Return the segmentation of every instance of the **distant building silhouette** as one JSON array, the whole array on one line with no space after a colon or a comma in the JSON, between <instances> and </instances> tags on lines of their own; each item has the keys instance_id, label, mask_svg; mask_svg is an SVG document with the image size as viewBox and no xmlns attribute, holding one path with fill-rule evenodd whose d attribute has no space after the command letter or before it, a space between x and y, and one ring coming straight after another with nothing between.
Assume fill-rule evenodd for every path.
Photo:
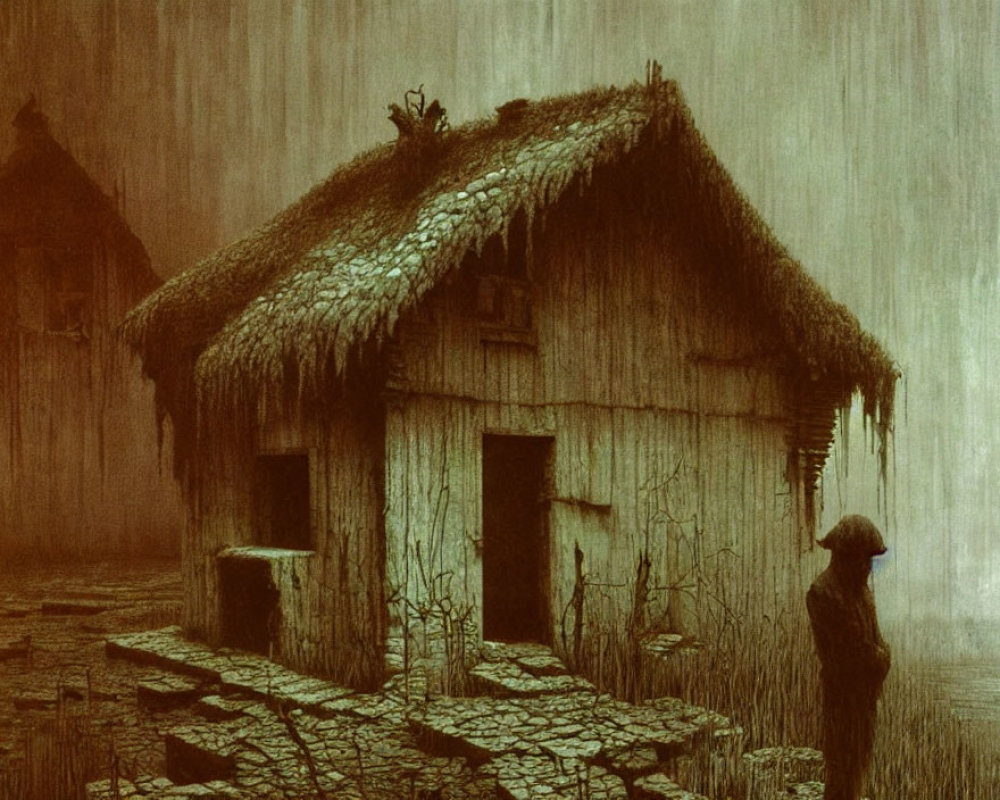
<instances>
[{"instance_id":1,"label":"distant building silhouette","mask_svg":"<svg viewBox=\"0 0 1000 800\"><path fill-rule=\"evenodd\" d=\"M68 152L50 137L47 120L31 98L15 116L17 147L0 169L0 553L9 559L18 555L76 557L177 554L182 516L179 497L168 470L161 471L151 386L142 380L138 364L121 343L115 329L127 311L159 284L144 248L103 193Z\"/></svg>"}]
</instances>

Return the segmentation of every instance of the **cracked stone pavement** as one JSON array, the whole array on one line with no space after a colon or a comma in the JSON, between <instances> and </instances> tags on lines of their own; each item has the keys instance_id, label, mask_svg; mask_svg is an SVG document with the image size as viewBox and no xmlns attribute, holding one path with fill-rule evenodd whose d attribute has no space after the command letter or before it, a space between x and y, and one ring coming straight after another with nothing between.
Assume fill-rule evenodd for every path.
<instances>
[{"instance_id":1,"label":"cracked stone pavement","mask_svg":"<svg viewBox=\"0 0 1000 800\"><path fill-rule=\"evenodd\" d=\"M664 798L694 800L699 797L681 787L694 757L738 749L741 732L722 716L668 697L635 706L598 693L586 680L570 674L546 647L485 643L482 660L469 674L476 696L413 700L402 676L395 676L379 694L361 694L300 674L255 655L211 648L186 639L176 626L159 630L108 638L108 655L170 670L143 682L146 705L155 709L186 703L202 719L170 729L166 736L166 776L144 776L118 785L120 797L165 799L287 797L410 798ZM89 800L109 800L115 791L107 779L88 786Z\"/></svg>"}]
</instances>

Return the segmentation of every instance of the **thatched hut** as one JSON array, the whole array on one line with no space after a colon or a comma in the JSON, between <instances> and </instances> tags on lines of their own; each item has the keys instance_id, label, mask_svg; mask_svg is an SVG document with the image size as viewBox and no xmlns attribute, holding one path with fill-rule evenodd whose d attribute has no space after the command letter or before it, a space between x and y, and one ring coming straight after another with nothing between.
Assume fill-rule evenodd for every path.
<instances>
[{"instance_id":1,"label":"thatched hut","mask_svg":"<svg viewBox=\"0 0 1000 800\"><path fill-rule=\"evenodd\" d=\"M562 650L601 624L699 632L722 605L728 614L766 613L801 587L800 558L813 547L817 479L833 436L835 413L858 393L883 438L891 421L895 371L882 347L788 255L734 185L700 136L676 86L655 77L649 84L504 105L498 116L449 130L420 103L393 113L401 138L358 157L258 231L167 283L131 314L126 326L177 432L175 463L193 514L185 544L186 626L208 640L269 651L286 663L361 684L377 679L387 649L412 657L439 641L447 657L480 638L542 640Z\"/></svg>"},{"instance_id":2,"label":"thatched hut","mask_svg":"<svg viewBox=\"0 0 1000 800\"><path fill-rule=\"evenodd\" d=\"M17 147L0 169L0 481L0 551L7 562L15 556L90 557L178 554L184 509L168 468L163 471L154 433L152 386L142 378L138 362L114 331L128 310L160 284L144 249L107 198L74 159L49 134L47 120L30 102L16 115Z\"/></svg>"}]
</instances>

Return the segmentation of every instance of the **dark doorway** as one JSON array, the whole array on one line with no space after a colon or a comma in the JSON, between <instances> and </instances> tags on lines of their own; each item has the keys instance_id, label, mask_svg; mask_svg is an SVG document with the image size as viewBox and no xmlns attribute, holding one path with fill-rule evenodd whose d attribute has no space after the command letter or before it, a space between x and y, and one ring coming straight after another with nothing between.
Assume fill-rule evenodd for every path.
<instances>
[{"instance_id":1,"label":"dark doorway","mask_svg":"<svg viewBox=\"0 0 1000 800\"><path fill-rule=\"evenodd\" d=\"M271 575L271 563L264 559L229 556L218 559L220 604L221 639L223 645L254 652L270 655L269 649L278 629L278 607L279 593L273 583Z\"/></svg>"},{"instance_id":2,"label":"dark doorway","mask_svg":"<svg viewBox=\"0 0 1000 800\"><path fill-rule=\"evenodd\" d=\"M255 489L256 519L256 543L264 546L309 551L312 547L310 501L309 456L305 453L275 455L258 455L256 462Z\"/></svg>"},{"instance_id":3,"label":"dark doorway","mask_svg":"<svg viewBox=\"0 0 1000 800\"><path fill-rule=\"evenodd\" d=\"M483 637L489 640L550 642L549 604L548 501L548 468L553 440L548 437L485 435L483 439Z\"/></svg>"}]
</instances>

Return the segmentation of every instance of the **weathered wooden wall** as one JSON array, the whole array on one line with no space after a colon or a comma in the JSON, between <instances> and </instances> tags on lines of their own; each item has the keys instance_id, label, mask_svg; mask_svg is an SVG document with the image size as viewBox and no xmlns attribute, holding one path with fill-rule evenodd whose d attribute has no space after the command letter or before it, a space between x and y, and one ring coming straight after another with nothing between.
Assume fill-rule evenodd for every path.
<instances>
[{"instance_id":1,"label":"weathered wooden wall","mask_svg":"<svg viewBox=\"0 0 1000 800\"><path fill-rule=\"evenodd\" d=\"M7 558L29 557L84 558L144 555L177 556L183 520L180 494L169 469L169 448L158 449L152 384L142 378L139 364L117 337L114 327L149 287L149 261L134 263L135 250L118 250L122 229L110 226L88 230L84 239L74 234L74 241L23 239L6 227L0 234L5 303L0 333L0 547ZM80 332L46 330L44 281L51 257L69 254L79 258L81 271L93 270L87 323ZM65 209L53 208L54 230L66 229L77 221L60 215Z\"/></svg>"},{"instance_id":2,"label":"weathered wooden wall","mask_svg":"<svg viewBox=\"0 0 1000 800\"><path fill-rule=\"evenodd\" d=\"M492 328L477 317L475 263L468 263L404 318L386 359L390 374L385 387L291 414L295 399L253 438L238 423L205 426L192 499L194 519L186 540L187 626L212 641L219 641L219 552L254 545L253 459L257 453L309 452L314 552L307 556L260 552L281 595L281 626L272 643L281 662L360 685L375 680L386 644L394 655L437 656L450 645L440 626L473 645L482 621L482 455L484 434L547 436L553 439L548 515L552 642L559 647L576 620L563 614L573 593L575 544L583 550L587 587L586 631L621 629L631 609L638 560L645 553L651 564L644 628L705 634L712 625L780 611L803 582L800 557L812 541L797 489L787 479L790 388L783 383L781 355L744 303L712 283L703 252L679 226L637 210L627 192L596 179L594 187L533 221L530 299L534 325L530 333Z\"/></svg>"},{"instance_id":3,"label":"weathered wooden wall","mask_svg":"<svg viewBox=\"0 0 1000 800\"><path fill-rule=\"evenodd\" d=\"M384 537L382 531L382 416L380 407L358 400L332 402L323 413L303 412L276 413L249 445L232 439L247 432L230 428L221 420L211 439L202 443L202 455L191 501L192 521L185 536L184 580L186 588L185 627L216 644L220 638L218 554L227 548L255 546L253 466L256 454L309 453L312 552L308 555L285 553L261 554L271 562L271 577L280 594L280 626L274 638L274 658L295 668L332 676L351 685L368 686L381 674L384 652Z\"/></svg>"},{"instance_id":4,"label":"weathered wooden wall","mask_svg":"<svg viewBox=\"0 0 1000 800\"><path fill-rule=\"evenodd\" d=\"M624 193L597 185L597 191L567 203L535 223L531 299L538 343L501 343L470 313L472 284L460 274L400 327L398 373L386 423L386 526L388 591L408 598L410 610L447 591L454 608L482 610L482 438L485 433L553 436L555 441L550 510L553 632L558 645L562 634L562 613L573 592L575 542L583 551L589 603L608 626L623 625L630 606L639 556L644 551L652 561L647 626L700 632L713 618L775 612L801 584L799 554L810 542L796 497L787 480L788 390L781 381L779 356L736 301L710 285L700 251L675 227L637 212ZM397 634L406 617L402 603L392 612ZM426 576L442 576L432 587Z\"/></svg>"}]
</instances>

